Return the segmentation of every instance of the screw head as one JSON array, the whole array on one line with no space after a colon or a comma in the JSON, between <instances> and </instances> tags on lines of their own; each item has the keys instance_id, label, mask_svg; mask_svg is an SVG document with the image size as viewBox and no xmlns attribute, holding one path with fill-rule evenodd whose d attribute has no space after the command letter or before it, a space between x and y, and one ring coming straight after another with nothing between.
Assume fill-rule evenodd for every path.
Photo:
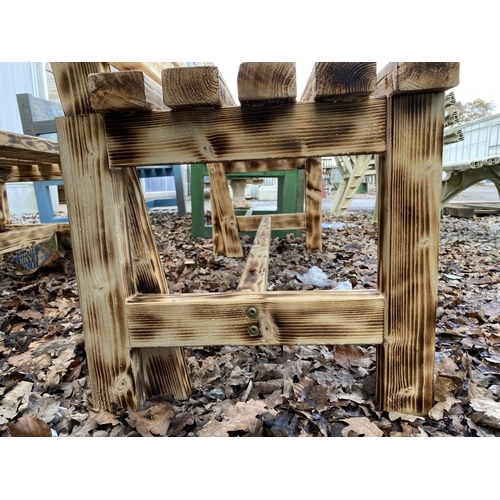
<instances>
[{"instance_id":1,"label":"screw head","mask_svg":"<svg viewBox=\"0 0 500 500\"><path fill-rule=\"evenodd\" d=\"M257 307L253 306L248 306L246 310L246 315L250 318L256 318L259 314Z\"/></svg>"},{"instance_id":2,"label":"screw head","mask_svg":"<svg viewBox=\"0 0 500 500\"><path fill-rule=\"evenodd\" d=\"M248 326L248 332L251 337L255 337L260 335L260 328L258 325L254 324Z\"/></svg>"}]
</instances>

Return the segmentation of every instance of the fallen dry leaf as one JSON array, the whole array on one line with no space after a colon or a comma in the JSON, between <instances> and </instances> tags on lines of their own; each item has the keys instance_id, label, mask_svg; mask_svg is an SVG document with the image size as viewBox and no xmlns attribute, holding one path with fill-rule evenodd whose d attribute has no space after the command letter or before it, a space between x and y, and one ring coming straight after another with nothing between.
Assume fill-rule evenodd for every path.
<instances>
[{"instance_id":1,"label":"fallen dry leaf","mask_svg":"<svg viewBox=\"0 0 500 500\"><path fill-rule=\"evenodd\" d=\"M245 403L239 402L229 407L222 415L220 421L213 419L203 426L198 432L198 436L203 437L228 437L230 431L251 431L251 427L256 424L256 417L266 411L265 401L251 399Z\"/></svg>"},{"instance_id":2,"label":"fallen dry leaf","mask_svg":"<svg viewBox=\"0 0 500 500\"><path fill-rule=\"evenodd\" d=\"M383 436L383 431L372 422L366 417L355 417L351 418L341 420L349 425L342 430L342 436L347 437L379 437Z\"/></svg>"},{"instance_id":3,"label":"fallen dry leaf","mask_svg":"<svg viewBox=\"0 0 500 500\"><path fill-rule=\"evenodd\" d=\"M172 404L164 404L157 406L153 406L145 410L138 412L128 410L129 417L127 418L127 422L136 429L139 434L144 437L161 436L166 436L172 418L174 414L174 410Z\"/></svg>"},{"instance_id":4,"label":"fallen dry leaf","mask_svg":"<svg viewBox=\"0 0 500 500\"><path fill-rule=\"evenodd\" d=\"M51 431L47 423L34 416L23 416L15 423L11 423L7 424L12 437L52 437Z\"/></svg>"}]
</instances>

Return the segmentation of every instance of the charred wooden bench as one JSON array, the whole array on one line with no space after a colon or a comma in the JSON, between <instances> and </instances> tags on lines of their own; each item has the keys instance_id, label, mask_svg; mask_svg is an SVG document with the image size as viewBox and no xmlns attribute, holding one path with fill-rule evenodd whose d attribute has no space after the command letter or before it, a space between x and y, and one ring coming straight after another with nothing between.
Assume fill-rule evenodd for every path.
<instances>
[{"instance_id":1,"label":"charred wooden bench","mask_svg":"<svg viewBox=\"0 0 500 500\"><path fill-rule=\"evenodd\" d=\"M13 182L25 182L62 181L58 144L51 140L34 137L22 134L0 131L0 254L11 252L29 247L49 238L56 232L68 230L68 224L63 222L51 224L17 225L11 225L9 206L7 196L6 183Z\"/></svg>"},{"instance_id":2,"label":"charred wooden bench","mask_svg":"<svg viewBox=\"0 0 500 500\"><path fill-rule=\"evenodd\" d=\"M165 69L163 73L163 101L171 109L159 111L140 109L125 114L94 106L92 81L106 81L122 100L133 79L145 87L144 73L111 72L105 63L52 63L60 97L66 116L56 119L68 205L94 407L140 407L148 396L170 392L180 399L190 397L191 385L182 347L202 345L327 344L377 344L376 398L380 409L423 415L432 407L444 106L444 91L458 84L458 63L391 63L377 77L374 63L316 63L309 97L300 103L285 95L291 80L284 85L280 63L246 63L239 85L240 106L224 106L220 101L226 89L215 67ZM237 291L225 293L169 295L135 169L139 165L207 164L213 184L225 185L225 175L235 163L246 169L254 159L264 172L283 159L291 169L298 158L305 159L306 214L287 215L296 225L305 223L308 250L321 249L321 157L346 154L380 154L380 192L378 290L277 292L266 291L270 230L285 223L283 214L261 216L248 222L230 217L222 222L224 231L237 230L242 224L257 225L257 234Z\"/></svg>"}]
</instances>

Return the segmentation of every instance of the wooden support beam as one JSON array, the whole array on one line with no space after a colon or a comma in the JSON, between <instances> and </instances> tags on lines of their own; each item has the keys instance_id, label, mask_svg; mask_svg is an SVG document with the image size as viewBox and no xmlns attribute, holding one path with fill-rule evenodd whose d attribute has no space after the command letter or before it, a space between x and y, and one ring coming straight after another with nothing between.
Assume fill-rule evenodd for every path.
<instances>
[{"instance_id":1,"label":"wooden support beam","mask_svg":"<svg viewBox=\"0 0 500 500\"><path fill-rule=\"evenodd\" d=\"M239 237L236 219L230 196L224 165L221 163L212 163L207 165L210 181L210 195L212 218L212 234L214 249L214 253L224 255L230 257L243 257L243 251Z\"/></svg>"},{"instance_id":2,"label":"wooden support beam","mask_svg":"<svg viewBox=\"0 0 500 500\"><path fill-rule=\"evenodd\" d=\"M163 98L165 104L172 109L206 107L236 106L236 102L218 69L216 66L199 66L197 67L183 67L166 69L162 71L162 76Z\"/></svg>"},{"instance_id":3,"label":"wooden support beam","mask_svg":"<svg viewBox=\"0 0 500 500\"><path fill-rule=\"evenodd\" d=\"M314 66L303 93L301 97L301 101L334 101L358 99L362 99L366 98L372 94L376 87L377 78L376 73L376 63L372 62L317 62Z\"/></svg>"},{"instance_id":4,"label":"wooden support beam","mask_svg":"<svg viewBox=\"0 0 500 500\"><path fill-rule=\"evenodd\" d=\"M126 220L132 221L132 226L144 225L146 220L135 200L128 215L125 200L136 197L125 187L127 172L122 169L109 169L102 115L93 115L57 118L58 131L61 148L61 163L64 175L69 217L72 222L72 242L79 287L81 312L84 325L86 350L89 361L89 370L94 406L111 410L115 405L121 408L138 408L143 404L144 389L162 390L168 385L177 397L186 397L189 389L189 377L180 352L158 350L153 353L138 353L130 351L126 319L124 314L125 300L133 293L133 286L150 291L145 284L149 280L138 278L130 285L131 271L136 277L139 266L143 273L158 273L158 265L151 267L132 263L133 257L138 258L139 254L138 247L146 244L139 237L129 247L127 243ZM154 372L153 365L158 366L162 374L148 381L147 374ZM135 180L135 194L139 188ZM146 234L142 234L141 238L151 238Z\"/></svg>"},{"instance_id":5,"label":"wooden support beam","mask_svg":"<svg viewBox=\"0 0 500 500\"><path fill-rule=\"evenodd\" d=\"M163 103L162 87L140 71L126 71L124 72L118 72L91 74L88 78L88 88L90 95L90 102L93 109L99 112L124 111L165 110L169 108Z\"/></svg>"},{"instance_id":6,"label":"wooden support beam","mask_svg":"<svg viewBox=\"0 0 500 500\"><path fill-rule=\"evenodd\" d=\"M37 181L62 180L62 174L60 164L53 164L46 166L34 165L26 163L20 166L19 165L8 168L0 166L0 182L18 182Z\"/></svg>"},{"instance_id":7,"label":"wooden support beam","mask_svg":"<svg viewBox=\"0 0 500 500\"><path fill-rule=\"evenodd\" d=\"M57 142L42 138L9 132L0 131L0 158L7 159L13 159L29 161L36 163L40 162L50 164L59 163L59 148Z\"/></svg>"},{"instance_id":8,"label":"wooden support beam","mask_svg":"<svg viewBox=\"0 0 500 500\"><path fill-rule=\"evenodd\" d=\"M306 220L306 251L322 250L322 177L321 158L308 158L306 164L305 202L306 206L305 214Z\"/></svg>"},{"instance_id":9,"label":"wooden support beam","mask_svg":"<svg viewBox=\"0 0 500 500\"><path fill-rule=\"evenodd\" d=\"M232 107L213 109L199 108L195 118L192 110L178 110L174 112L139 113L126 117L119 114L106 114L105 119L111 166L145 166L166 164L207 163L245 160L290 158L295 155L302 158L307 157L335 156L341 154L371 154L385 151L386 99L369 99L364 101L344 103L296 103L271 107Z\"/></svg>"},{"instance_id":10,"label":"wooden support beam","mask_svg":"<svg viewBox=\"0 0 500 500\"><path fill-rule=\"evenodd\" d=\"M440 92L448 90L459 84L459 63L455 62L391 62L377 74L377 86L373 96L389 96L395 94L425 92Z\"/></svg>"},{"instance_id":11,"label":"wooden support beam","mask_svg":"<svg viewBox=\"0 0 500 500\"><path fill-rule=\"evenodd\" d=\"M239 103L243 106L256 106L280 104L284 103L295 102L297 97L296 74L295 63L291 62L247 62L240 65L237 78L238 94Z\"/></svg>"},{"instance_id":12,"label":"wooden support beam","mask_svg":"<svg viewBox=\"0 0 500 500\"><path fill-rule=\"evenodd\" d=\"M262 292L266 291L268 278L269 252L271 235L272 219L268 214L262 217L243 272L242 277L237 287L237 291L242 292Z\"/></svg>"},{"instance_id":13,"label":"wooden support beam","mask_svg":"<svg viewBox=\"0 0 500 500\"><path fill-rule=\"evenodd\" d=\"M378 289L386 298L384 343L377 349L377 400L380 407L388 411L419 415L427 413L433 405L433 388L437 293L442 161L442 133L444 117L444 93L425 93L421 94L395 95L388 99L388 151L380 157L379 208L378 213L379 231Z\"/></svg>"},{"instance_id":14,"label":"wooden support beam","mask_svg":"<svg viewBox=\"0 0 500 500\"><path fill-rule=\"evenodd\" d=\"M137 293L146 294L165 294L169 292L164 272L160 261L156 244L138 175L137 169L117 169L123 172L123 194L119 182L116 186L118 193L124 196L125 217L124 224L127 224L127 230L122 230L120 234L128 234L128 249L126 240L122 244L124 251L130 251L131 258L129 265L121 267L125 271L124 280L132 285L128 293L129 298ZM139 389L144 391L147 397L163 394L172 394L178 399L187 399L190 395L192 390L189 372L183 350L177 347L167 346L136 350L132 354L137 372L136 381L144 387ZM132 271L130 276L130 266Z\"/></svg>"},{"instance_id":15,"label":"wooden support beam","mask_svg":"<svg viewBox=\"0 0 500 500\"><path fill-rule=\"evenodd\" d=\"M273 214L266 216L271 218L272 222L272 230L282 230L291 229L289 230L305 229L306 226L305 213L285 213L283 214ZM236 216L238 231L242 232L255 231L257 230L264 215L250 215L246 216Z\"/></svg>"},{"instance_id":16,"label":"wooden support beam","mask_svg":"<svg viewBox=\"0 0 500 500\"><path fill-rule=\"evenodd\" d=\"M42 225L32 225L14 226L6 225L5 230L6 231L0 232L0 254L7 253L27 248L51 237L52 237L55 232L65 231L69 230L69 224L44 224Z\"/></svg>"},{"instance_id":17,"label":"wooden support beam","mask_svg":"<svg viewBox=\"0 0 500 500\"><path fill-rule=\"evenodd\" d=\"M63 110L66 116L70 116L90 114L94 113L90 100L90 96L88 90L88 75L96 73L109 72L110 68L109 63L89 62L52 62L51 64L57 89Z\"/></svg>"},{"instance_id":18,"label":"wooden support beam","mask_svg":"<svg viewBox=\"0 0 500 500\"><path fill-rule=\"evenodd\" d=\"M245 292L152 296L136 296L127 303L126 309L131 347L145 347L163 345L185 346L202 345L258 345L287 344L381 344L383 339L384 296L376 291L331 291L290 292ZM248 307L254 308L258 314L249 314Z\"/></svg>"},{"instance_id":19,"label":"wooden support beam","mask_svg":"<svg viewBox=\"0 0 500 500\"><path fill-rule=\"evenodd\" d=\"M137 368L131 359L124 306L126 294L123 269L118 257L122 254L126 259L128 251L123 254L122 244L118 237L123 221L115 215L113 183L108 165L102 115L73 116L56 118L61 151L61 164L64 176L69 218L72 222L71 231L74 258L78 281L81 312L85 335L85 340L93 402L94 407L110 409L116 406L123 408L138 408L142 405L143 395L139 393L136 381Z\"/></svg>"}]
</instances>

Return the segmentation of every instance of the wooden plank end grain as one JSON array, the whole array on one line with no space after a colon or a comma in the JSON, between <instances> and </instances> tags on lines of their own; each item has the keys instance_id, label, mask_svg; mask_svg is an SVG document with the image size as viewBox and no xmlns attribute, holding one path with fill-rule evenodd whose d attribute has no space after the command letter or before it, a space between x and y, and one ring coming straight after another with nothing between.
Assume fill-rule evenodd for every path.
<instances>
[{"instance_id":1,"label":"wooden plank end grain","mask_svg":"<svg viewBox=\"0 0 500 500\"><path fill-rule=\"evenodd\" d=\"M301 100L305 101L309 100L320 101L341 101L368 98L374 91L376 87L376 63L370 62L317 62L314 66Z\"/></svg>"},{"instance_id":2,"label":"wooden plank end grain","mask_svg":"<svg viewBox=\"0 0 500 500\"><path fill-rule=\"evenodd\" d=\"M238 94L238 98L242 106L256 106L271 105L291 102L295 102L297 96L296 75L295 63L291 62L247 62L240 65L237 78Z\"/></svg>"},{"instance_id":3,"label":"wooden plank end grain","mask_svg":"<svg viewBox=\"0 0 500 500\"><path fill-rule=\"evenodd\" d=\"M90 102L93 109L99 112L122 111L138 111L165 110L169 108L163 103L162 87L155 82L143 73L139 71L124 71L120 72L115 72L90 74L88 78L88 87L90 95Z\"/></svg>"},{"instance_id":4,"label":"wooden plank end grain","mask_svg":"<svg viewBox=\"0 0 500 500\"><path fill-rule=\"evenodd\" d=\"M460 64L457 62L391 62L377 74L377 87L374 96L390 96L394 94L426 92L441 92L451 89L459 84L459 74Z\"/></svg>"},{"instance_id":5,"label":"wooden plank end grain","mask_svg":"<svg viewBox=\"0 0 500 500\"><path fill-rule=\"evenodd\" d=\"M162 71L163 102L171 109L206 107L236 106L236 102L229 90L219 70L216 66L196 66L192 67L183 67L169 68Z\"/></svg>"}]
</instances>

